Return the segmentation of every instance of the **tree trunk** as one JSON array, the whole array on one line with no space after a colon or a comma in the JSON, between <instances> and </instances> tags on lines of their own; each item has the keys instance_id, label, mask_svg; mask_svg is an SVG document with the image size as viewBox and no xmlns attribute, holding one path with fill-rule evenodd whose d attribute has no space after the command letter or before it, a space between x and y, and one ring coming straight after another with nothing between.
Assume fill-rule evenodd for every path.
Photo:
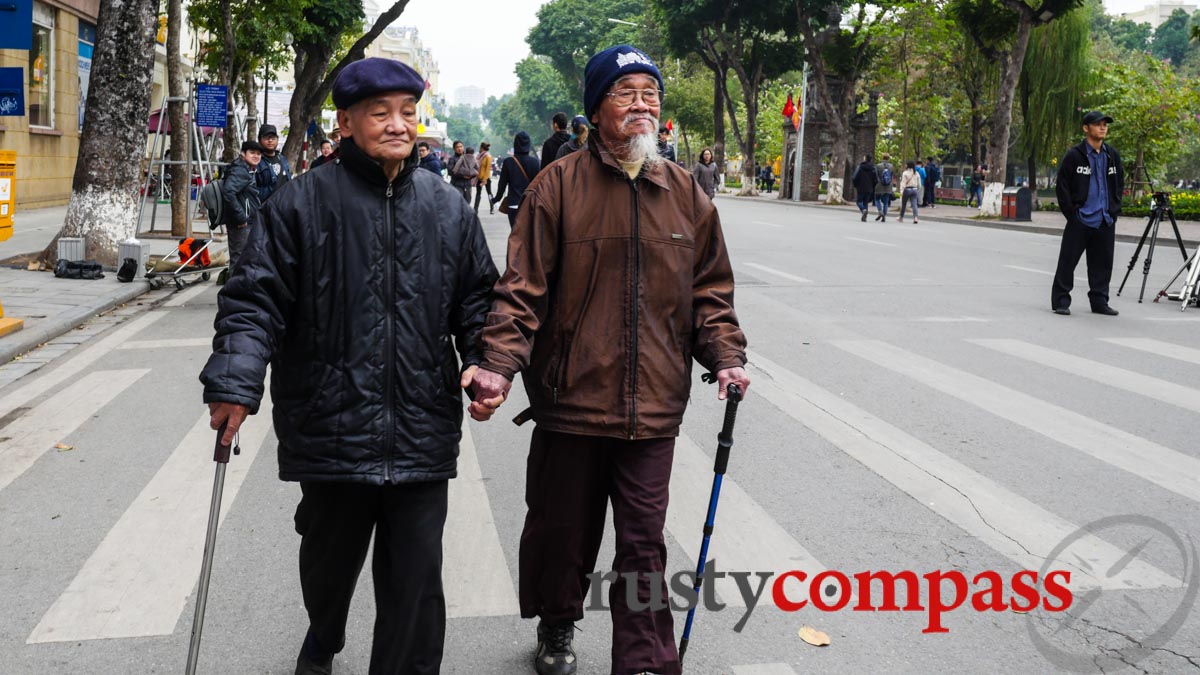
<instances>
[{"instance_id":1,"label":"tree trunk","mask_svg":"<svg viewBox=\"0 0 1200 675\"><path fill-rule=\"evenodd\" d=\"M101 0L91 77L70 200L63 227L38 258L51 267L57 259L58 237L86 237L85 256L110 267L116 267L118 243L135 234L140 194L142 161L146 144L146 117L152 91L157 0Z\"/></svg>"},{"instance_id":2,"label":"tree trunk","mask_svg":"<svg viewBox=\"0 0 1200 675\"><path fill-rule=\"evenodd\" d=\"M746 129L743 138L742 150L745 160L743 166L743 186L738 195L756 195L754 170L758 105L757 99L758 83L753 83L750 87L743 81L744 102L746 106L747 120Z\"/></svg>"},{"instance_id":3,"label":"tree trunk","mask_svg":"<svg viewBox=\"0 0 1200 675\"><path fill-rule=\"evenodd\" d=\"M254 68L247 68L243 74L242 81L243 98L245 102L247 110L247 116L245 122L245 139L257 139L257 132L259 127L257 103L257 93L254 80Z\"/></svg>"},{"instance_id":4,"label":"tree trunk","mask_svg":"<svg viewBox=\"0 0 1200 675\"><path fill-rule=\"evenodd\" d=\"M844 177L848 152L848 140L849 130L847 122L848 114L843 116L838 106L834 104L827 77L824 62L817 50L810 50L806 56L810 65L812 79L815 85L819 102L824 111L834 141L831 150L831 159L827 187L826 204L841 204L845 202L844 193ZM852 88L852 83L846 82L845 87ZM850 97L854 96L851 89Z\"/></svg>"},{"instance_id":5,"label":"tree trunk","mask_svg":"<svg viewBox=\"0 0 1200 675\"><path fill-rule=\"evenodd\" d=\"M173 162L182 162L168 166L172 188L171 211L171 231L173 236L180 237L187 236L187 214L190 199L189 190L190 167L181 163L187 160L189 148L187 105L184 101L169 101L168 105L169 119L171 128L170 139L171 144L169 158ZM168 0L167 42L166 46L169 96L173 98L188 98L188 87L184 78L180 52L181 46L182 21L181 0Z\"/></svg>"},{"instance_id":6,"label":"tree trunk","mask_svg":"<svg viewBox=\"0 0 1200 675\"><path fill-rule=\"evenodd\" d=\"M283 148L283 153L292 166L297 166L306 131L311 121L318 118L322 105L331 92L334 82L344 67L364 57L366 48L393 22L401 15L410 0L396 0L385 12L381 13L368 31L356 41L332 69L328 68L333 56L332 46L296 44L296 88L293 92L289 108L289 129L298 133L289 133Z\"/></svg>"},{"instance_id":7,"label":"tree trunk","mask_svg":"<svg viewBox=\"0 0 1200 675\"><path fill-rule=\"evenodd\" d=\"M987 147L989 167L980 215L995 216L1000 214L1002 192L1006 182L1007 161L1011 128L1013 103L1032 29L1032 18L1022 16L1011 50L1001 56L1000 71L1000 81L996 105L990 120L990 139Z\"/></svg>"},{"instance_id":8,"label":"tree trunk","mask_svg":"<svg viewBox=\"0 0 1200 675\"><path fill-rule=\"evenodd\" d=\"M226 125L223 136L223 148L221 161L225 164L229 164L235 159L239 143L235 110L233 104L234 81L233 72L234 51L236 47L231 5L231 0L220 0L222 23L223 58L217 76L217 82L228 86L228 100Z\"/></svg>"},{"instance_id":9,"label":"tree trunk","mask_svg":"<svg viewBox=\"0 0 1200 675\"><path fill-rule=\"evenodd\" d=\"M713 150L714 160L717 165L719 176L723 177L725 173L725 121L723 77L719 68L714 71L714 104L713 108L714 138ZM720 184L719 189L725 187Z\"/></svg>"}]
</instances>

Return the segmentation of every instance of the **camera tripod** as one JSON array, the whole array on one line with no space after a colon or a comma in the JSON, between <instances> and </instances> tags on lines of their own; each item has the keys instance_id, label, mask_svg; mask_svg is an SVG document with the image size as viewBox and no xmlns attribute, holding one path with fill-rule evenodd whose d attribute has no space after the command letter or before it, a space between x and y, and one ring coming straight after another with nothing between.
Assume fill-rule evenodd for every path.
<instances>
[{"instance_id":1,"label":"camera tripod","mask_svg":"<svg viewBox=\"0 0 1200 675\"><path fill-rule=\"evenodd\" d=\"M1149 245L1143 267L1143 277L1138 302L1142 302L1156 244L1160 224L1164 217L1169 219L1186 267L1188 256L1174 215L1169 193L1155 191L1152 195L1152 208L1149 220L1131 259L1124 278L1117 292L1119 297L1139 257L1143 247L1149 238Z\"/></svg>"},{"instance_id":2,"label":"camera tripod","mask_svg":"<svg viewBox=\"0 0 1200 675\"><path fill-rule=\"evenodd\" d=\"M1189 304L1195 304L1200 303L1200 258L1200 247L1198 247L1197 252L1187 259L1171 279L1155 297L1154 302L1158 302L1161 297L1166 297L1171 300L1177 300L1181 302L1181 311L1185 311ZM1184 284L1177 295L1168 294L1167 289L1186 271Z\"/></svg>"}]
</instances>

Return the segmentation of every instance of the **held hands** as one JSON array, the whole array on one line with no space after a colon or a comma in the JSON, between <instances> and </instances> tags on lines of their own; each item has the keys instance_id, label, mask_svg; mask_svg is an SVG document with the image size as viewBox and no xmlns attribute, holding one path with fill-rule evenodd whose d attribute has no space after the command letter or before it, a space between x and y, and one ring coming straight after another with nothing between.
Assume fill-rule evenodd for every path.
<instances>
[{"instance_id":1,"label":"held hands","mask_svg":"<svg viewBox=\"0 0 1200 675\"><path fill-rule=\"evenodd\" d=\"M219 430L222 424L228 421L228 426L221 440L221 445L231 445L241 425L249 413L249 408L243 405L223 402L209 403L210 415L210 427L214 430Z\"/></svg>"},{"instance_id":2,"label":"held hands","mask_svg":"<svg viewBox=\"0 0 1200 675\"><path fill-rule=\"evenodd\" d=\"M750 383L750 380L744 368L740 367L728 368L717 371L716 375L719 386L718 399L724 401L727 397L727 386L732 383L737 384L741 389L744 397Z\"/></svg>"},{"instance_id":3,"label":"held hands","mask_svg":"<svg viewBox=\"0 0 1200 675\"><path fill-rule=\"evenodd\" d=\"M474 398L468 408L469 415L477 421L487 421L504 401L511 386L511 380L499 374L479 368L473 364L462 373L460 384Z\"/></svg>"}]
</instances>

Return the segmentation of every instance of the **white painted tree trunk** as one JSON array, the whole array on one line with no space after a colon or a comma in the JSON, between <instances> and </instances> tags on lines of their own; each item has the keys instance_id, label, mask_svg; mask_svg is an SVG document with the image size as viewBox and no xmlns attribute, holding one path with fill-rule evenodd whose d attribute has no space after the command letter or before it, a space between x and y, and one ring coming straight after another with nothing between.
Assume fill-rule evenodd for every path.
<instances>
[{"instance_id":1,"label":"white painted tree trunk","mask_svg":"<svg viewBox=\"0 0 1200 675\"><path fill-rule=\"evenodd\" d=\"M142 181L142 160L146 145L147 121L153 72L157 0L101 0L93 65L70 202L63 227L38 258L52 268L57 259L57 241L59 237L85 237L85 257L111 267L115 266L119 243L135 232Z\"/></svg>"},{"instance_id":2,"label":"white painted tree trunk","mask_svg":"<svg viewBox=\"0 0 1200 675\"><path fill-rule=\"evenodd\" d=\"M980 215L993 217L1001 215L1002 194L1005 184L1002 182L987 182L983 194Z\"/></svg>"},{"instance_id":3,"label":"white painted tree trunk","mask_svg":"<svg viewBox=\"0 0 1200 675\"><path fill-rule=\"evenodd\" d=\"M836 204L845 204L843 179L830 177L827 182L827 186L826 203L831 205Z\"/></svg>"}]
</instances>

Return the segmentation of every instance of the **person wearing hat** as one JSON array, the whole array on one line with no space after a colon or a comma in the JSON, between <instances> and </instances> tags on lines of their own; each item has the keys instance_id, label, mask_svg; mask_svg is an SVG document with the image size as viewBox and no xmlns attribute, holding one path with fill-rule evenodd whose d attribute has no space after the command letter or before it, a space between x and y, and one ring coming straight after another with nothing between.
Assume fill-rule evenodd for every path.
<instances>
[{"instance_id":1,"label":"person wearing hat","mask_svg":"<svg viewBox=\"0 0 1200 675\"><path fill-rule=\"evenodd\" d=\"M745 339L733 307L734 280L717 209L688 172L659 155L656 139L664 86L659 69L644 52L626 44L596 53L585 66L584 110L593 127L586 150L575 152L541 170L525 193L508 241L507 270L496 286L483 337L485 360L473 377L472 415L490 415L520 371L531 407L517 418L534 420L526 481L527 512L519 553L519 598L522 617L539 619L533 665L540 675L576 673L573 622L580 620L604 530L607 505L611 502L616 533L615 579L609 592L613 630L611 671L595 665L588 672L679 674L681 670L669 609L634 610L627 602L627 590L641 598L665 597L666 548L663 534L674 445L689 397L693 358L719 379L718 398L724 398L729 383L747 387Z\"/></svg>"},{"instance_id":2,"label":"person wearing hat","mask_svg":"<svg viewBox=\"0 0 1200 675\"><path fill-rule=\"evenodd\" d=\"M1116 149L1104 142L1113 118L1096 110L1085 114L1082 120L1084 141L1068 150L1059 165L1056 190L1059 207L1066 219L1057 266L1052 286L1051 308L1057 314L1069 316L1075 269L1082 255L1086 252L1089 290L1088 295L1092 313L1117 316L1119 312L1109 305L1109 292L1114 256L1115 225L1120 213L1125 178L1121 158Z\"/></svg>"},{"instance_id":3,"label":"person wearing hat","mask_svg":"<svg viewBox=\"0 0 1200 675\"><path fill-rule=\"evenodd\" d=\"M424 78L408 66L390 59L370 58L352 62L338 76L331 91L342 135L338 160L286 183L263 206L242 257L219 296L213 352L200 375L214 430L228 424L222 440L230 444L246 417L260 410L266 366L271 365L271 387L280 479L299 482L302 496L294 518L300 540L299 579L309 620L308 633L298 633L297 674L331 673L333 656L344 647L347 616L357 579L372 540L376 613L369 673L437 674L445 635L446 610L441 578L443 525L447 516L447 481L455 476L462 421L461 383L470 381L483 357L479 339L497 274L477 217L459 193L430 172L416 170L417 102L425 91Z\"/></svg>"},{"instance_id":4,"label":"person wearing hat","mask_svg":"<svg viewBox=\"0 0 1200 675\"><path fill-rule=\"evenodd\" d=\"M589 132L588 122L586 117L580 115L573 118L571 122L571 139L560 147L555 158L560 159L574 152L582 149L586 149L587 145L587 139Z\"/></svg>"},{"instance_id":5,"label":"person wearing hat","mask_svg":"<svg viewBox=\"0 0 1200 675\"><path fill-rule=\"evenodd\" d=\"M256 141L244 141L241 147L240 156L234 160L226 170L221 185L227 231L227 242L230 270L236 267L247 242L251 224L255 219L261 202L255 179L261 165L261 158L264 148Z\"/></svg>"},{"instance_id":6,"label":"person wearing hat","mask_svg":"<svg viewBox=\"0 0 1200 675\"><path fill-rule=\"evenodd\" d=\"M275 125L265 124L260 127L259 134L259 143L263 146L262 166L263 170L257 174L256 179L261 201L265 202L268 198L286 182L292 178L290 166L286 158L278 151L279 137Z\"/></svg>"}]
</instances>

